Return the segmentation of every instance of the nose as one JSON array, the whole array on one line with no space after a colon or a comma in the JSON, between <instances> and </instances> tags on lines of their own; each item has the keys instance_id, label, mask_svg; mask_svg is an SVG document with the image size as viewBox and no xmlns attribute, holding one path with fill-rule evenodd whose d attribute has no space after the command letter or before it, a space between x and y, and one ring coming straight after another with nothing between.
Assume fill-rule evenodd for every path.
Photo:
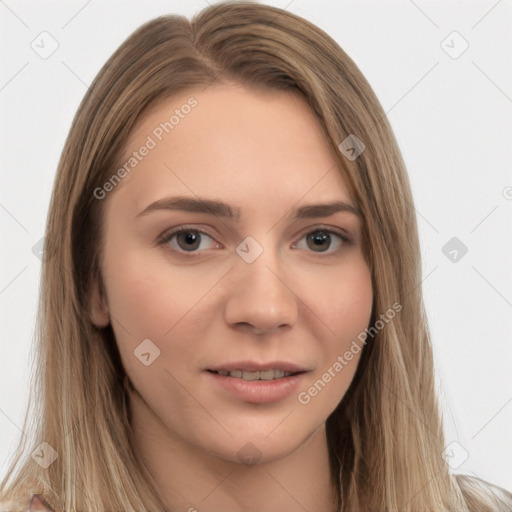
<instances>
[{"instance_id":1,"label":"nose","mask_svg":"<svg viewBox=\"0 0 512 512\"><path fill-rule=\"evenodd\" d=\"M248 263L241 258L237 259L233 269L230 273L230 280L227 284L229 292L225 308L225 319L229 326L239 331L259 335L272 334L281 329L288 329L297 323L298 313L298 298L294 291L294 287L288 272L284 272L278 258L270 248L264 247L263 253L252 263Z\"/></svg>"}]
</instances>

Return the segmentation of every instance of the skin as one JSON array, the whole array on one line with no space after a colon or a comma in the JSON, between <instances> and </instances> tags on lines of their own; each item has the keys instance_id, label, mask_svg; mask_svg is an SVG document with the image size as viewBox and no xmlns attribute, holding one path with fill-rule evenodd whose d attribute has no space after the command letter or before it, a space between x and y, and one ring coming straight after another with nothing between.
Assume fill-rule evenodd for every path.
<instances>
[{"instance_id":1,"label":"skin","mask_svg":"<svg viewBox=\"0 0 512 512\"><path fill-rule=\"evenodd\" d=\"M324 423L345 393L355 373L360 352L305 406L298 401L297 392L307 390L347 351L358 334L369 325L372 303L371 275L362 253L362 219L344 210L327 217L292 220L292 213L301 206L338 200L354 204L315 116L303 100L287 92L260 92L234 84L187 90L166 100L144 117L131 135L124 158L142 146L154 129L192 96L199 102L105 198L104 238L101 268L106 295L94 290L90 319L98 326L112 325L126 371L136 390L130 393L135 448L153 477L157 491L169 510L198 511L334 511ZM297 391L279 402L264 404L240 400L213 383L205 367L238 360L295 362L308 368ZM177 195L221 200L241 209L238 221L204 213L161 210L138 216L147 206L157 200ZM192 256L182 236L159 244L162 233L181 225L206 231ZM250 235L264 250L250 265L236 253L236 247ZM145 338L159 348L161 354L147 367L133 353ZM306 235L321 228L334 230L329 240L317 250ZM244 465L241 455L251 442L256 464ZM348 233L353 243L345 243L335 232Z\"/></svg>"}]
</instances>

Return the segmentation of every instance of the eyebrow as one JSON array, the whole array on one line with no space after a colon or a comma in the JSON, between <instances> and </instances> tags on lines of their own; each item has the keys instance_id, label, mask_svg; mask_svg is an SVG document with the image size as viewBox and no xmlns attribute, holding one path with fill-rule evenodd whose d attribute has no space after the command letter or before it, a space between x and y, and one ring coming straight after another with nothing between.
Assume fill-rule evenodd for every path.
<instances>
[{"instance_id":1,"label":"eyebrow","mask_svg":"<svg viewBox=\"0 0 512 512\"><path fill-rule=\"evenodd\" d=\"M144 216L156 211L166 210L181 211L210 214L215 216L232 219L238 221L240 218L240 209L230 205L221 201L202 198L195 198L184 196L164 198L152 203L137 215L136 218ZM293 218L296 220L309 218L326 217L330 216L338 212L348 212L360 217L360 211L352 204L342 201L331 201L331 202L307 205L296 209Z\"/></svg>"}]
</instances>

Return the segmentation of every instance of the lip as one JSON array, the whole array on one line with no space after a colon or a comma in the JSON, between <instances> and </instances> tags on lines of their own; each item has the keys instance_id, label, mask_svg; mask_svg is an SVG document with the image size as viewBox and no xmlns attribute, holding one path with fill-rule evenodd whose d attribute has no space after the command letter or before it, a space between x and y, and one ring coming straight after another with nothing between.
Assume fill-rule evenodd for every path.
<instances>
[{"instance_id":1,"label":"lip","mask_svg":"<svg viewBox=\"0 0 512 512\"><path fill-rule=\"evenodd\" d=\"M258 380L250 381L246 381L242 379L228 376L223 376L206 369L205 373L215 387L220 387L231 395L245 402L252 403L274 403L285 399L297 389L300 383L307 372L300 373L295 375L267 381Z\"/></svg>"},{"instance_id":2,"label":"lip","mask_svg":"<svg viewBox=\"0 0 512 512\"><path fill-rule=\"evenodd\" d=\"M250 403L274 403L285 399L297 389L304 377L311 369L301 365L287 361L271 361L262 363L260 362L244 360L220 364L218 365L205 368L205 373L215 387L220 387L226 392L242 401ZM274 369L280 370L294 374L287 377L265 381L259 380L247 381L237 378L228 376L224 376L214 372L221 370L234 371L234 370L251 371L264 371Z\"/></svg>"},{"instance_id":3,"label":"lip","mask_svg":"<svg viewBox=\"0 0 512 512\"><path fill-rule=\"evenodd\" d=\"M249 371L264 371L272 369L276 369L293 373L310 371L307 368L294 363L283 361L272 361L265 363L260 363L252 361L238 361L205 368L206 370L215 371L223 370L232 371L236 370Z\"/></svg>"}]
</instances>

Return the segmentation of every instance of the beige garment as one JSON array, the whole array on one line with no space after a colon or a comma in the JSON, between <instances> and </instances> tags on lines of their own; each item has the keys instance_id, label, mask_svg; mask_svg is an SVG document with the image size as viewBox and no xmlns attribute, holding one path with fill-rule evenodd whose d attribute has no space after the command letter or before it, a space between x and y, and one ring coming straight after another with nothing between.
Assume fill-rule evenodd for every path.
<instances>
[{"instance_id":1,"label":"beige garment","mask_svg":"<svg viewBox=\"0 0 512 512\"><path fill-rule=\"evenodd\" d=\"M54 510L47 502L42 495L38 494L33 494L30 499L24 512L43 511L54 512Z\"/></svg>"}]
</instances>

